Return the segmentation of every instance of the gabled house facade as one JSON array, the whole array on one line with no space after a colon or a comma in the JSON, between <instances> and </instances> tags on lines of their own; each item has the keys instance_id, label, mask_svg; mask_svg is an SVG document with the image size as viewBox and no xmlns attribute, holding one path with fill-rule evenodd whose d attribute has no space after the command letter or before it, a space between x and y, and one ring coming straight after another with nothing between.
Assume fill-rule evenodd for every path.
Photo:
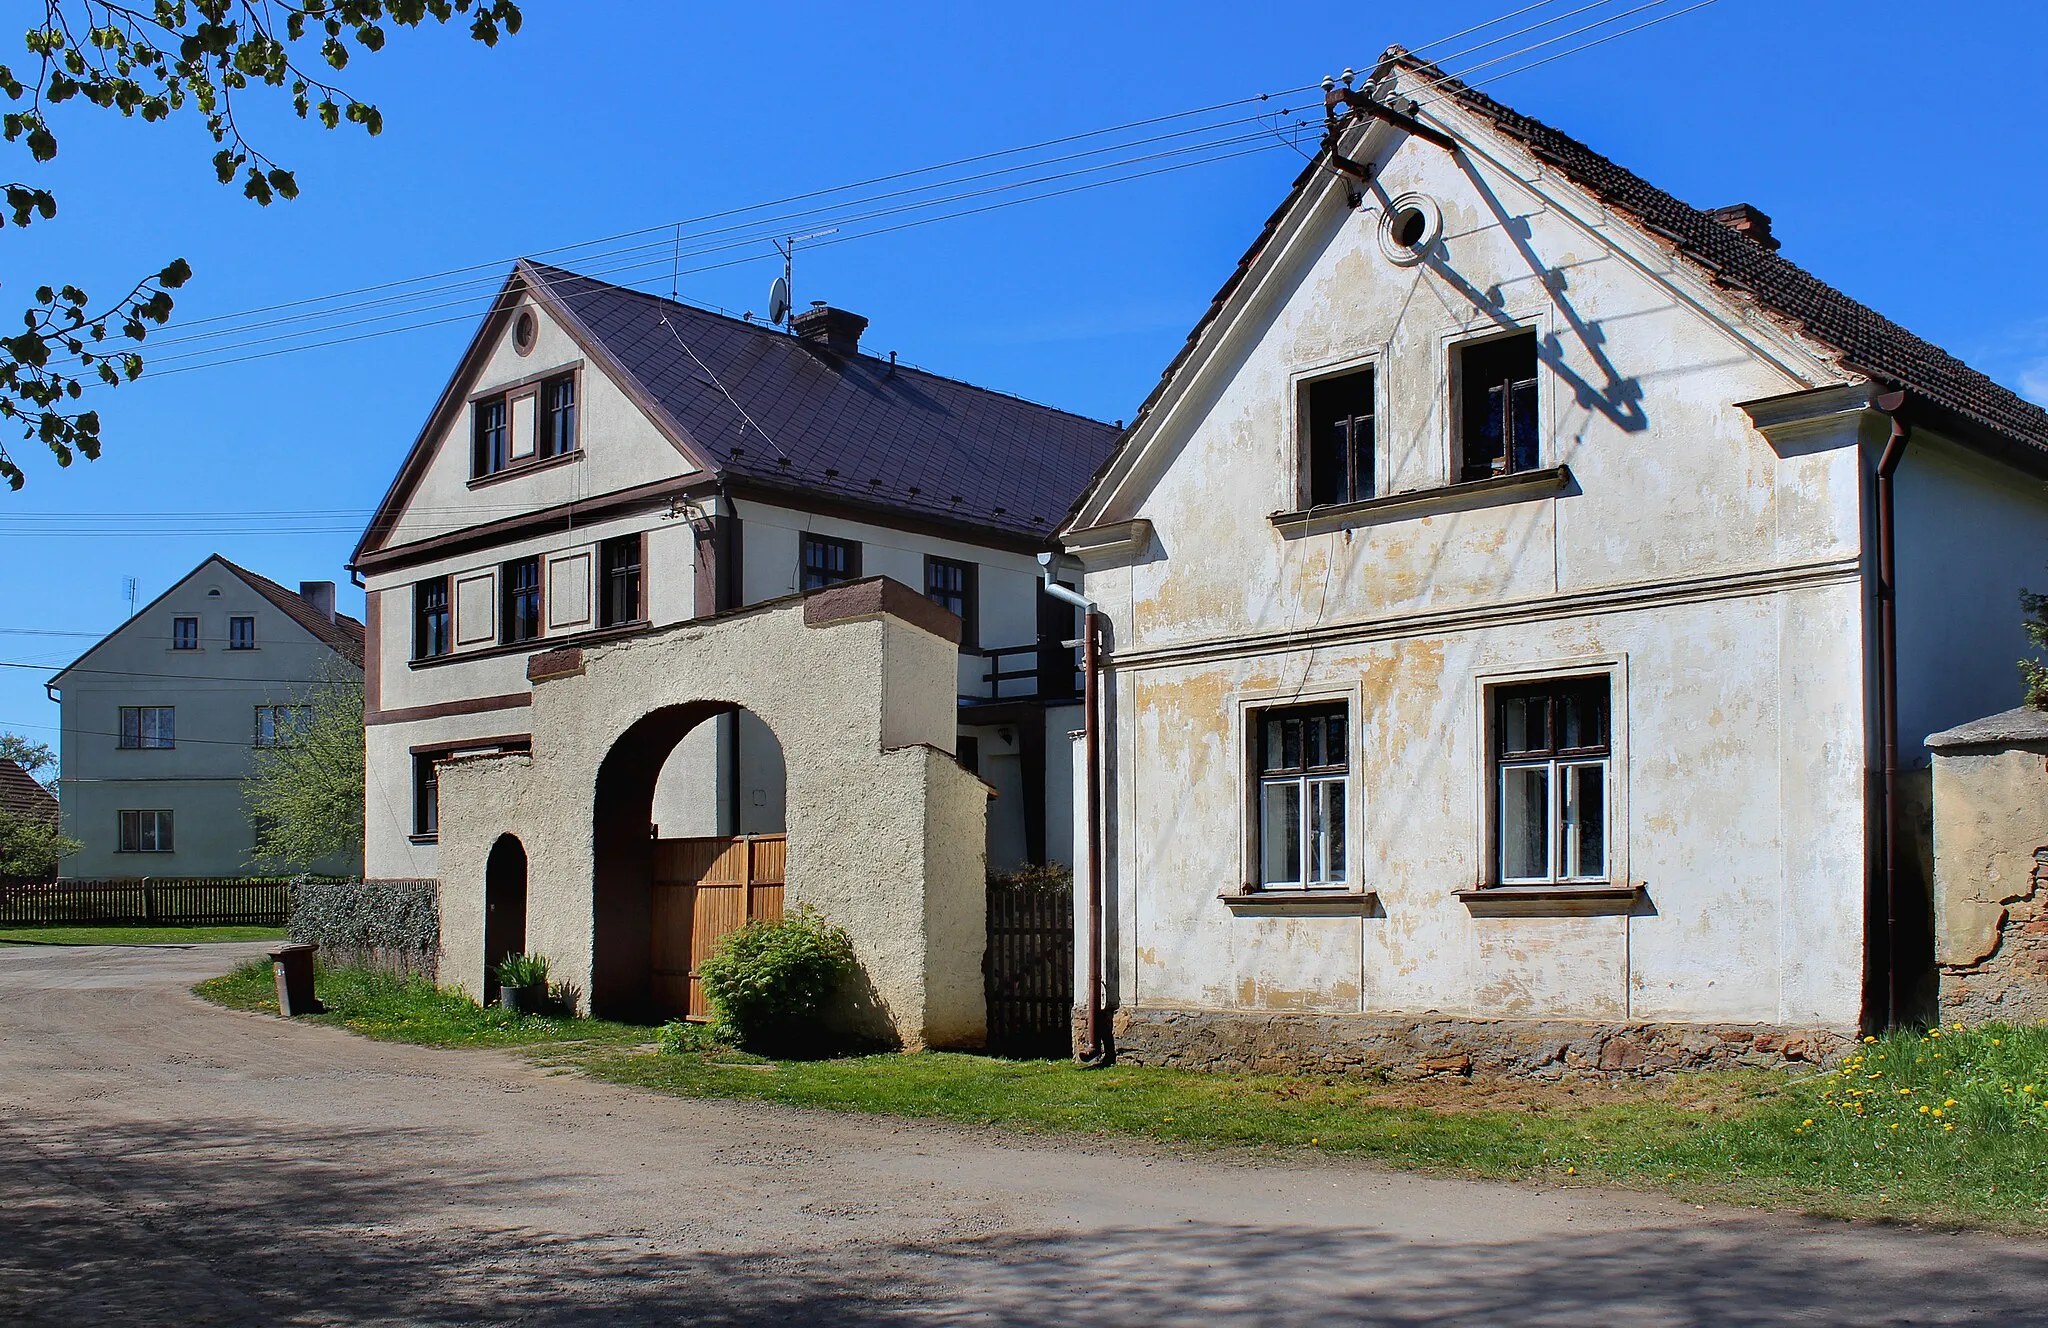
<instances>
[{"instance_id":1,"label":"gabled house facade","mask_svg":"<svg viewBox=\"0 0 2048 1328\"><path fill-rule=\"evenodd\" d=\"M364 624L336 611L334 581L304 581L297 592L215 554L50 680L61 701L60 801L63 833L82 847L61 862L62 878L240 877L259 869L253 855L256 833L241 787L257 749L289 742L311 688L359 682L364 650ZM285 867L335 876L361 871L358 854Z\"/></svg>"},{"instance_id":2,"label":"gabled house facade","mask_svg":"<svg viewBox=\"0 0 2048 1328\"><path fill-rule=\"evenodd\" d=\"M820 304L795 315L787 332L524 261L509 274L351 559L368 592L366 874L386 878L439 878L438 768L451 759L530 750L532 680L546 675L549 652L596 646L860 578L890 576L961 618L957 695L960 759L994 789L987 849L992 866L1065 857L1071 834L1065 733L1077 724L1073 612L1041 594L1039 555L1053 550L1055 527L1116 439L1113 427L899 364L860 349L864 318ZM758 715L738 707L689 731L664 765L649 830L660 838L774 835L786 828L781 740Z\"/></svg>"},{"instance_id":3,"label":"gabled house facade","mask_svg":"<svg viewBox=\"0 0 2048 1328\"><path fill-rule=\"evenodd\" d=\"M1923 1009L1931 970L1923 862L1925 735L2017 700L2012 661L2025 652L2015 594L2048 564L2048 415L1784 260L1760 211L1692 209L1564 135L1442 76L1394 49L1363 88L1330 88L1330 132L1061 531L1101 617L1098 1005L1119 1055L1194 1063L1346 1065L1395 1056L1453 1069L1716 1064L1813 1048Z\"/></svg>"}]
</instances>

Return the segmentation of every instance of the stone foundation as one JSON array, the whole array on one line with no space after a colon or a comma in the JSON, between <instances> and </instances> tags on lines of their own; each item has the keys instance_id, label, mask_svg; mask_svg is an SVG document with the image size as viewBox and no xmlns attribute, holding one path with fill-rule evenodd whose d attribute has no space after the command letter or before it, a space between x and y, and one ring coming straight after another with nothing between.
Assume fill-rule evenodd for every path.
<instances>
[{"instance_id":1,"label":"stone foundation","mask_svg":"<svg viewBox=\"0 0 2048 1328\"><path fill-rule=\"evenodd\" d=\"M1677 1071L1773 1068L1832 1062L1854 1042L1851 1033L1821 1028L1789 1029L1765 1025L1699 1025L1464 1019L1433 1015L1330 1015L1139 1008L1115 1012L1112 1025L1118 1062L1226 1072L1379 1075L1400 1079L1443 1077L1643 1077Z\"/></svg>"}]
</instances>

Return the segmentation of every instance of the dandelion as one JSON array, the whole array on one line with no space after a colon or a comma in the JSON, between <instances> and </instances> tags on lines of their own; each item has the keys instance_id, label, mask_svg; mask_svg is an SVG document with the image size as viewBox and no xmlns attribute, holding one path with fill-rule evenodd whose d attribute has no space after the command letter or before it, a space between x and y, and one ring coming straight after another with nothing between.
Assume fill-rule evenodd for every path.
<instances>
[{"instance_id":1,"label":"dandelion","mask_svg":"<svg viewBox=\"0 0 2048 1328\"><path fill-rule=\"evenodd\" d=\"M1567 1175L1576 1175L1576 1170L1575 1166L1568 1166L1567 1171Z\"/></svg>"},{"instance_id":2,"label":"dandelion","mask_svg":"<svg viewBox=\"0 0 2048 1328\"><path fill-rule=\"evenodd\" d=\"M1956 1128L1953 1123L1945 1123L1943 1127L1945 1131L1952 1131Z\"/></svg>"},{"instance_id":3,"label":"dandelion","mask_svg":"<svg viewBox=\"0 0 2048 1328\"><path fill-rule=\"evenodd\" d=\"M1929 1106L1923 1105L1919 1109L1920 1114L1928 1114L1930 1110Z\"/></svg>"},{"instance_id":4,"label":"dandelion","mask_svg":"<svg viewBox=\"0 0 2048 1328\"><path fill-rule=\"evenodd\" d=\"M1943 1103L1944 1107L1953 1107L1958 1105L1957 1100L1950 1098Z\"/></svg>"},{"instance_id":5,"label":"dandelion","mask_svg":"<svg viewBox=\"0 0 2048 1328\"><path fill-rule=\"evenodd\" d=\"M1931 1113L1934 1118L1940 1118L1943 1113L1941 1108L1934 1108Z\"/></svg>"},{"instance_id":6,"label":"dandelion","mask_svg":"<svg viewBox=\"0 0 2048 1328\"><path fill-rule=\"evenodd\" d=\"M1953 1024L1953 1030L1959 1032L1964 1031L1964 1025L1959 1022Z\"/></svg>"},{"instance_id":7,"label":"dandelion","mask_svg":"<svg viewBox=\"0 0 2048 1328\"><path fill-rule=\"evenodd\" d=\"M1811 1118L1807 1118L1802 1124L1801 1128L1810 1127L1815 1123Z\"/></svg>"},{"instance_id":8,"label":"dandelion","mask_svg":"<svg viewBox=\"0 0 2048 1328\"><path fill-rule=\"evenodd\" d=\"M1893 1121L1888 1128L1895 1131L1899 1129L1900 1127L1899 1123Z\"/></svg>"}]
</instances>

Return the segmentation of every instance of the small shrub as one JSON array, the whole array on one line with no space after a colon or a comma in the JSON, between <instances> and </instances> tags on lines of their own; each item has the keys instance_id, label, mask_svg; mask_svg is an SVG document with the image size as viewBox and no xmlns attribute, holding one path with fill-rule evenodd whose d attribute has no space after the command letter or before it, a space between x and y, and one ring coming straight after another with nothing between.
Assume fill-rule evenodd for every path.
<instances>
[{"instance_id":1,"label":"small shrub","mask_svg":"<svg viewBox=\"0 0 2048 1328\"><path fill-rule=\"evenodd\" d=\"M720 1039L750 1049L800 1050L820 1046L824 1039L816 1021L835 990L856 971L856 962L847 933L806 906L776 922L752 921L730 935L719 950L699 969L703 989L715 1012L713 1034Z\"/></svg>"},{"instance_id":2,"label":"small shrub","mask_svg":"<svg viewBox=\"0 0 2048 1328\"><path fill-rule=\"evenodd\" d=\"M516 954L506 958L497 964L496 973L499 983L504 986L522 989L543 986L548 982L549 960L542 954Z\"/></svg>"},{"instance_id":3,"label":"small shrub","mask_svg":"<svg viewBox=\"0 0 2048 1328\"><path fill-rule=\"evenodd\" d=\"M1057 862L1049 862L1042 864L1024 864L1005 872L990 871L987 882L993 887L1012 890L1071 891L1073 884L1072 868Z\"/></svg>"},{"instance_id":4,"label":"small shrub","mask_svg":"<svg viewBox=\"0 0 2048 1328\"><path fill-rule=\"evenodd\" d=\"M656 1045L661 1052L669 1054L682 1054L706 1050L716 1041L707 1025L676 1019L664 1023L656 1033Z\"/></svg>"}]
</instances>

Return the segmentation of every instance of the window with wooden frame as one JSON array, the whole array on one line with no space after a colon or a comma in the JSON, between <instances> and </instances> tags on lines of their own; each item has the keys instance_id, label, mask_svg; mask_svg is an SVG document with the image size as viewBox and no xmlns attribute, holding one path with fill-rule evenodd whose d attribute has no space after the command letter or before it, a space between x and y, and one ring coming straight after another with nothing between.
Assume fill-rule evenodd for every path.
<instances>
[{"instance_id":1,"label":"window with wooden frame","mask_svg":"<svg viewBox=\"0 0 2048 1328\"><path fill-rule=\"evenodd\" d=\"M195 651L199 649L199 619L195 616L180 616L174 618L171 642L171 649L179 651Z\"/></svg>"},{"instance_id":2,"label":"window with wooden frame","mask_svg":"<svg viewBox=\"0 0 2048 1328\"><path fill-rule=\"evenodd\" d=\"M438 836L438 779L436 763L447 756L447 752L424 752L415 754L413 758L413 837L418 838L432 838Z\"/></svg>"},{"instance_id":3,"label":"window with wooden frame","mask_svg":"<svg viewBox=\"0 0 2048 1328\"><path fill-rule=\"evenodd\" d=\"M126 853L174 852L174 816L170 810L122 810L118 812L119 851Z\"/></svg>"},{"instance_id":4,"label":"window with wooden frame","mask_svg":"<svg viewBox=\"0 0 2048 1328\"><path fill-rule=\"evenodd\" d=\"M537 555L504 563L500 571L501 602L500 609L500 642L506 644L514 644L537 639L542 632L541 561Z\"/></svg>"},{"instance_id":5,"label":"window with wooden frame","mask_svg":"<svg viewBox=\"0 0 2048 1328\"><path fill-rule=\"evenodd\" d=\"M954 613L963 621L959 646L965 650L978 649L978 568L976 564L928 555L925 560L927 598Z\"/></svg>"},{"instance_id":6,"label":"window with wooden frame","mask_svg":"<svg viewBox=\"0 0 2048 1328\"><path fill-rule=\"evenodd\" d=\"M270 705L255 706L254 725L254 746L262 748L291 746L301 742L312 713L312 706L300 704Z\"/></svg>"},{"instance_id":7,"label":"window with wooden frame","mask_svg":"<svg viewBox=\"0 0 2048 1328\"><path fill-rule=\"evenodd\" d=\"M1531 331L1456 347L1459 400L1456 479L1469 482L1538 468L1539 460L1538 346L1536 332Z\"/></svg>"},{"instance_id":8,"label":"window with wooden frame","mask_svg":"<svg viewBox=\"0 0 2048 1328\"><path fill-rule=\"evenodd\" d=\"M545 381L540 390L541 425L537 455L544 458L565 455L576 450L578 443L577 423L578 415L576 378L573 373Z\"/></svg>"},{"instance_id":9,"label":"window with wooden frame","mask_svg":"<svg viewBox=\"0 0 2048 1328\"><path fill-rule=\"evenodd\" d=\"M412 658L417 659L435 658L447 654L452 646L450 588L449 577L444 575L415 582L413 589L413 637Z\"/></svg>"},{"instance_id":10,"label":"window with wooden frame","mask_svg":"<svg viewBox=\"0 0 2048 1328\"><path fill-rule=\"evenodd\" d=\"M807 533L802 536L802 589L807 591L858 579L861 575L861 547L860 542Z\"/></svg>"},{"instance_id":11,"label":"window with wooden frame","mask_svg":"<svg viewBox=\"0 0 2048 1328\"><path fill-rule=\"evenodd\" d=\"M1604 675L1495 688L1490 696L1495 824L1494 881L1505 886L1603 882L1608 879L1612 680Z\"/></svg>"},{"instance_id":12,"label":"window with wooden frame","mask_svg":"<svg viewBox=\"0 0 2048 1328\"><path fill-rule=\"evenodd\" d=\"M498 396L473 402L473 452L472 477L488 476L504 470L509 463L509 436L506 397Z\"/></svg>"},{"instance_id":13,"label":"window with wooden frame","mask_svg":"<svg viewBox=\"0 0 2048 1328\"><path fill-rule=\"evenodd\" d=\"M600 544L599 557L601 579L599 626L611 627L638 622L646 618L642 589L642 536L638 533L606 539Z\"/></svg>"},{"instance_id":14,"label":"window with wooden frame","mask_svg":"<svg viewBox=\"0 0 2048 1328\"><path fill-rule=\"evenodd\" d=\"M256 628L256 619L252 616L238 615L229 617L227 646L228 650L253 650L257 647Z\"/></svg>"},{"instance_id":15,"label":"window with wooden frame","mask_svg":"<svg viewBox=\"0 0 2048 1328\"><path fill-rule=\"evenodd\" d=\"M1252 713L1252 766L1257 785L1256 821L1258 884L1261 889L1328 888L1345 885L1349 771L1347 704L1338 703L1259 710Z\"/></svg>"},{"instance_id":16,"label":"window with wooden frame","mask_svg":"<svg viewBox=\"0 0 2048 1328\"><path fill-rule=\"evenodd\" d=\"M1310 507L1350 503L1374 497L1376 440L1374 371L1369 368L1307 383L1303 396L1301 456L1304 469L1303 496Z\"/></svg>"},{"instance_id":17,"label":"window with wooden frame","mask_svg":"<svg viewBox=\"0 0 2048 1328\"><path fill-rule=\"evenodd\" d=\"M175 747L175 708L168 706L122 706L119 712L119 747L123 749L170 749Z\"/></svg>"}]
</instances>

